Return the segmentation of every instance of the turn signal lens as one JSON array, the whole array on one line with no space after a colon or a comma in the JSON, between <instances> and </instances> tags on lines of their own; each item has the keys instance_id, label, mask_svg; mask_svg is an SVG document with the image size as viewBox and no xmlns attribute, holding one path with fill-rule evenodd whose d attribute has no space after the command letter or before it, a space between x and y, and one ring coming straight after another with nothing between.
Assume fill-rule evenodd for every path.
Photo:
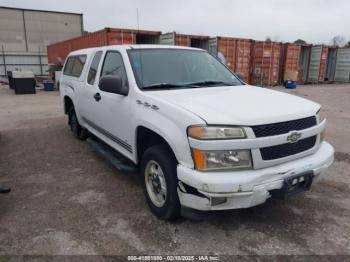
<instances>
[{"instance_id":1,"label":"turn signal lens","mask_svg":"<svg viewBox=\"0 0 350 262\"><path fill-rule=\"evenodd\" d=\"M196 149L193 149L192 152L193 152L193 156L195 164L195 168L199 170L204 170L205 168L205 156L204 152Z\"/></svg>"},{"instance_id":2,"label":"turn signal lens","mask_svg":"<svg viewBox=\"0 0 350 262\"><path fill-rule=\"evenodd\" d=\"M238 127L225 127L205 126L192 126L188 128L188 136L197 139L202 140L223 139L235 139L244 138L246 137L245 133L243 129Z\"/></svg>"}]
</instances>

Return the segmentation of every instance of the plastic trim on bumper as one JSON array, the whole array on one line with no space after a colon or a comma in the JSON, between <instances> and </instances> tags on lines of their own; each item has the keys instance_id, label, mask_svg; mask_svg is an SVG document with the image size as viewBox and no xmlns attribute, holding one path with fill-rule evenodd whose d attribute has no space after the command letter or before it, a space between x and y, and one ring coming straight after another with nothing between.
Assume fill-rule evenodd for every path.
<instances>
[{"instance_id":1,"label":"plastic trim on bumper","mask_svg":"<svg viewBox=\"0 0 350 262\"><path fill-rule=\"evenodd\" d=\"M277 166L256 170L212 172L201 172L178 165L177 169L178 179L182 182L190 186L195 188L206 197L185 193L178 189L179 198L182 205L199 210L214 210L229 209L246 208L258 205L264 203L270 196L269 191L282 188L285 178L308 171L313 171L315 178L322 176L334 160L334 150L332 146L326 142L322 142L318 150L314 154L292 161ZM227 197L227 202L217 205L212 205L210 199L214 197Z\"/></svg>"}]
</instances>

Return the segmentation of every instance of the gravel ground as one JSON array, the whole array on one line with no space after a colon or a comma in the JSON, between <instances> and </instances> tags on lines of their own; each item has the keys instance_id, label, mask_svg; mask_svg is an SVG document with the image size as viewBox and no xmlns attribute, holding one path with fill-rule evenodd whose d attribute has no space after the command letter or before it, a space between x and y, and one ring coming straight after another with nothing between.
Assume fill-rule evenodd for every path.
<instances>
[{"instance_id":1,"label":"gravel ground","mask_svg":"<svg viewBox=\"0 0 350 262\"><path fill-rule=\"evenodd\" d=\"M0 86L0 185L12 186L12 193L0 196L0 255L102 254L106 255L165 254L216 254L263 255L292 254L296 255L325 254L350 254L350 180L349 176L350 160L350 85L299 86L295 91L285 91L320 102L328 119L327 140L336 147L336 161L324 178L309 191L284 201L271 200L260 206L244 210L217 212L213 217L200 222L181 219L173 224L158 220L149 211L144 200L140 178L136 175L125 174L117 171L109 164L94 153L87 143L74 139L68 130L66 118L62 112L58 93L40 91L35 95L16 96L5 86Z\"/></svg>"}]
</instances>

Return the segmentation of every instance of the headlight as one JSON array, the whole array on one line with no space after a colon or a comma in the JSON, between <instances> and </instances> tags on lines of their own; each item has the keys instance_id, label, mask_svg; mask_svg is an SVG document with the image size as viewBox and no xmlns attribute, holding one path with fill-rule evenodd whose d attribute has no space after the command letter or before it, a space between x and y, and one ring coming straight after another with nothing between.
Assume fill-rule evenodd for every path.
<instances>
[{"instance_id":1,"label":"headlight","mask_svg":"<svg viewBox=\"0 0 350 262\"><path fill-rule=\"evenodd\" d=\"M245 169L252 168L251 154L250 150L240 150L218 151L204 151L196 149L192 149L193 158L195 163L195 168L200 171L211 170L216 170L239 169Z\"/></svg>"},{"instance_id":2,"label":"headlight","mask_svg":"<svg viewBox=\"0 0 350 262\"><path fill-rule=\"evenodd\" d=\"M324 122L323 121L325 118L322 113L322 112L321 108L317 113L317 115L316 113L318 123Z\"/></svg>"},{"instance_id":3,"label":"headlight","mask_svg":"<svg viewBox=\"0 0 350 262\"><path fill-rule=\"evenodd\" d=\"M246 137L245 133L243 129L238 127L226 127L206 126L192 126L188 128L188 136L197 139L202 140L223 139L235 139L244 138Z\"/></svg>"}]
</instances>

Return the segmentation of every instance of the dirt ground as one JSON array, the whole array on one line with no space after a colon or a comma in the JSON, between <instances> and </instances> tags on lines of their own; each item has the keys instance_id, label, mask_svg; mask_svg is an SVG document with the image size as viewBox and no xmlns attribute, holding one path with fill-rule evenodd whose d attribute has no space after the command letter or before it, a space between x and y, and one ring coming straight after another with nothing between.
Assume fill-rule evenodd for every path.
<instances>
[{"instance_id":1,"label":"dirt ground","mask_svg":"<svg viewBox=\"0 0 350 262\"><path fill-rule=\"evenodd\" d=\"M86 254L121 255L150 254L213 254L266 255L289 254L299 255L322 254L350 254L350 111L350 85L299 86L296 90L288 92L317 101L323 105L324 113L328 120L327 139L336 149L336 161L330 169L327 176L314 186L312 190L284 201L271 200L260 206L244 210L218 212L211 218L201 221L182 219L174 223L160 221L151 214L145 203L140 180L137 175L124 174L117 171L108 163L93 152L87 143L74 139L68 130L66 118L62 111L58 93L40 91L35 95L25 95L17 96L6 86L0 86L0 185L11 186L12 193L0 196L0 255L13 254L21 255Z\"/></svg>"}]
</instances>

